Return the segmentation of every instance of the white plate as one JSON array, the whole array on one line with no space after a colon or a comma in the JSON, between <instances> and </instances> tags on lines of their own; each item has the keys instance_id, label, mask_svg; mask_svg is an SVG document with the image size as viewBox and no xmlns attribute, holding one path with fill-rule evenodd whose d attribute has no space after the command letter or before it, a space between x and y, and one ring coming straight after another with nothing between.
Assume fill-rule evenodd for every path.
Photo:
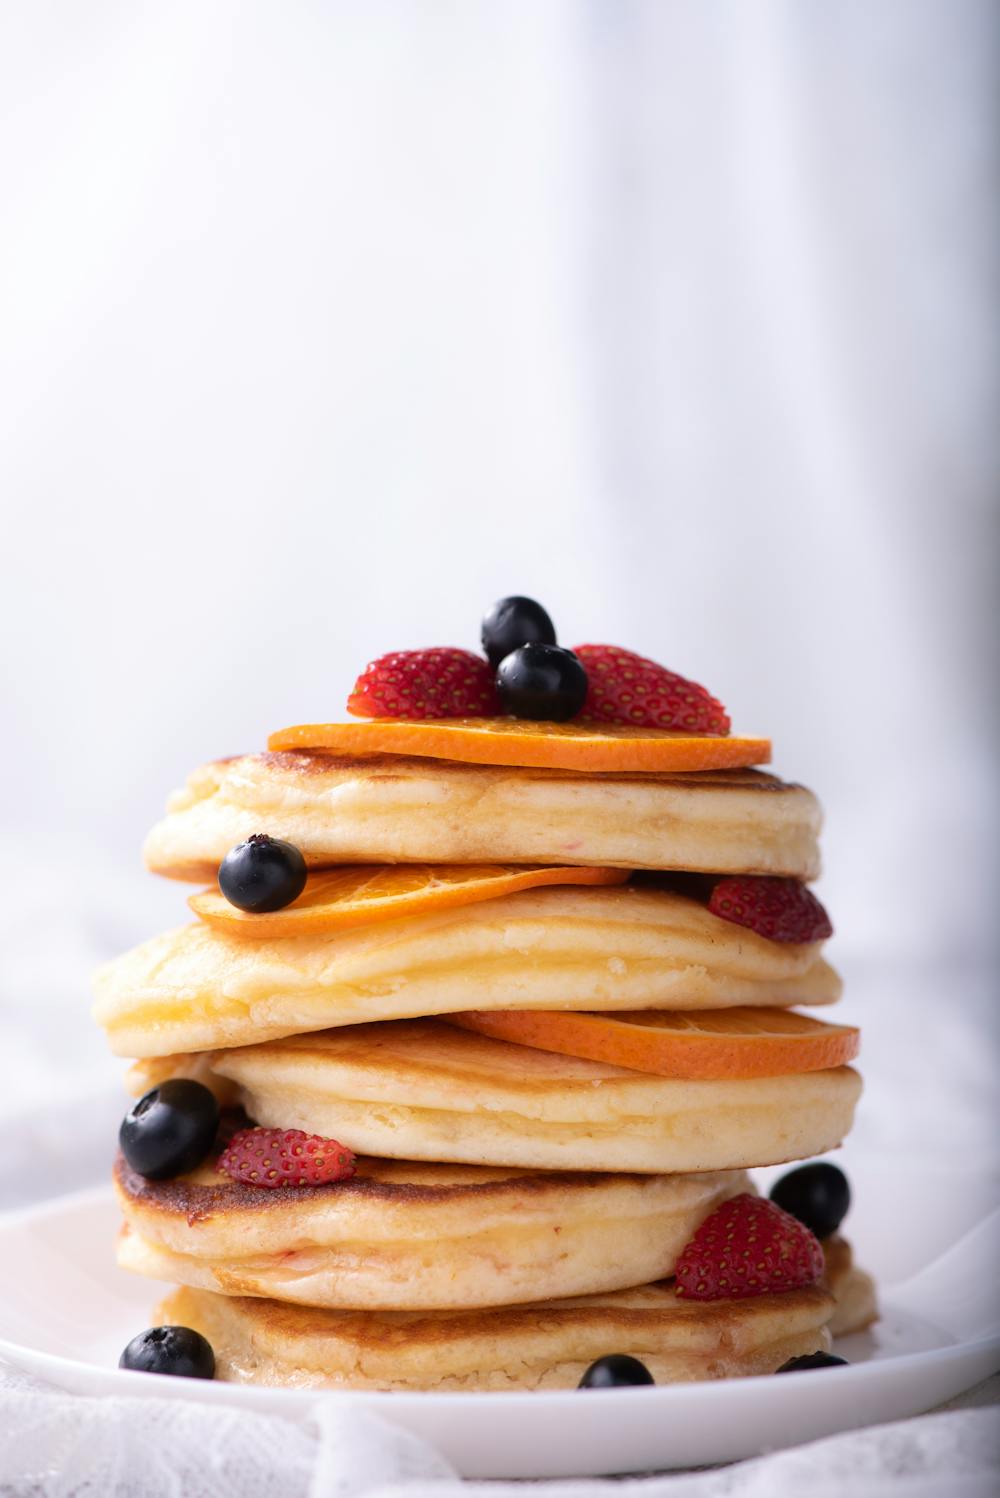
<instances>
[{"instance_id":1,"label":"white plate","mask_svg":"<svg viewBox=\"0 0 1000 1498\"><path fill-rule=\"evenodd\" d=\"M88 1394L148 1395L154 1382L157 1395L250 1407L294 1418L321 1398L365 1406L432 1441L463 1475L474 1477L560 1477L668 1469L733 1460L844 1430L918 1414L965 1390L1000 1368L1000 1335L993 1287L1000 1240L1000 1212L994 1212L916 1274L881 1292L883 1318L874 1331L845 1339L839 1349L853 1366L803 1374L601 1392L442 1394L327 1393L164 1378L117 1370L117 1360L124 1343L146 1326L160 1287L117 1270L111 1255L119 1217L109 1189L101 1188L0 1218L0 1284L19 1287L0 1307L0 1358L66 1390ZM878 1214L869 1213L869 1232L862 1229L863 1213L852 1211L850 1235L862 1261L875 1271L892 1258L890 1244L923 1231L906 1207L929 1215L934 1192L903 1190L897 1175L893 1192L874 1178L857 1198L883 1204L884 1255L878 1252Z\"/></svg>"}]
</instances>

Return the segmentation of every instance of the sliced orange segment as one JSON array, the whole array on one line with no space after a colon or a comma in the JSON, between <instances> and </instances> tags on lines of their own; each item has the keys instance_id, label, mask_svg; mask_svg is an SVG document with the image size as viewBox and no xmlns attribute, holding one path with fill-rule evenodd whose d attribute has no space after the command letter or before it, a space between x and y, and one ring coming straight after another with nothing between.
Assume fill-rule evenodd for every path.
<instances>
[{"instance_id":1,"label":"sliced orange segment","mask_svg":"<svg viewBox=\"0 0 1000 1498\"><path fill-rule=\"evenodd\" d=\"M858 1054L861 1036L858 1028L828 1024L786 1009L735 1007L709 1012L636 1011L611 1014L553 1011L468 1011L447 1016L447 1022L484 1035L541 1050L603 1062L645 1073L685 1079L712 1080L759 1077L823 1070L846 1064Z\"/></svg>"},{"instance_id":2,"label":"sliced orange segment","mask_svg":"<svg viewBox=\"0 0 1000 1498\"><path fill-rule=\"evenodd\" d=\"M772 746L767 738L697 736L643 727L577 723L543 723L507 718L429 720L423 721L383 718L338 723L298 725L272 733L267 744L272 751L312 749L356 755L389 753L496 765L594 772L664 772L746 767L770 762Z\"/></svg>"},{"instance_id":3,"label":"sliced orange segment","mask_svg":"<svg viewBox=\"0 0 1000 1498\"><path fill-rule=\"evenodd\" d=\"M189 906L204 921L231 934L254 938L301 935L359 926L425 912L476 903L510 893L545 885L614 885L626 882L629 870L607 868L500 865L357 865L311 874L303 892L292 904L278 911L256 915L239 911L216 889L208 889L189 897Z\"/></svg>"}]
</instances>

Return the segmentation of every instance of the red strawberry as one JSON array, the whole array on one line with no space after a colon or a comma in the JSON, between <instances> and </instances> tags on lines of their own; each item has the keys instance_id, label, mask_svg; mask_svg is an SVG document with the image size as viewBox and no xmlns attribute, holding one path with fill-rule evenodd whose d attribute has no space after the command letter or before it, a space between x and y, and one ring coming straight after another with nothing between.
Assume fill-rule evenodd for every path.
<instances>
[{"instance_id":1,"label":"red strawberry","mask_svg":"<svg viewBox=\"0 0 1000 1498\"><path fill-rule=\"evenodd\" d=\"M744 1193L726 1201L704 1220L677 1260L676 1271L676 1296L700 1300L733 1299L793 1290L816 1283L824 1271L824 1256L819 1242L806 1226L770 1201Z\"/></svg>"},{"instance_id":2,"label":"red strawberry","mask_svg":"<svg viewBox=\"0 0 1000 1498\"><path fill-rule=\"evenodd\" d=\"M574 648L588 675L588 694L580 718L628 725L643 726L707 735L729 735L730 720L723 706L702 687L631 651L609 645L582 645Z\"/></svg>"},{"instance_id":3,"label":"red strawberry","mask_svg":"<svg viewBox=\"0 0 1000 1498\"><path fill-rule=\"evenodd\" d=\"M800 881L790 878L762 876L735 876L721 879L714 885L708 904L709 911L722 918L748 928L773 941L793 943L805 943L826 939L833 934L832 924L824 907L814 894Z\"/></svg>"},{"instance_id":4,"label":"red strawberry","mask_svg":"<svg viewBox=\"0 0 1000 1498\"><path fill-rule=\"evenodd\" d=\"M232 1138L218 1160L219 1168L237 1180L250 1185L271 1188L282 1186L319 1185L350 1178L355 1172L356 1160L352 1152L335 1141L306 1133L298 1129L284 1130L252 1127L240 1130Z\"/></svg>"},{"instance_id":5,"label":"red strawberry","mask_svg":"<svg viewBox=\"0 0 1000 1498\"><path fill-rule=\"evenodd\" d=\"M443 647L420 650L391 652L373 661L358 679L347 703L348 710L357 716L423 719L499 716L501 711L495 688L493 669L484 658L462 649Z\"/></svg>"}]
</instances>

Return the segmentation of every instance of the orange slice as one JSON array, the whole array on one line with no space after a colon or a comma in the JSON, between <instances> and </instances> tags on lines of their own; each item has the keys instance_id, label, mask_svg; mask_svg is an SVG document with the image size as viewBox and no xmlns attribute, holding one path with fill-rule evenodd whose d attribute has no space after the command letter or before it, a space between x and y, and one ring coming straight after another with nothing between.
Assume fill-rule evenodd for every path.
<instances>
[{"instance_id":1,"label":"orange slice","mask_svg":"<svg viewBox=\"0 0 1000 1498\"><path fill-rule=\"evenodd\" d=\"M484 1035L551 1052L613 1064L636 1071L675 1078L709 1080L759 1077L823 1070L846 1064L858 1054L861 1034L857 1028L827 1024L787 1009L735 1007L708 1012L639 1011L608 1014L554 1011L470 1011L446 1016L448 1022Z\"/></svg>"},{"instance_id":2,"label":"orange slice","mask_svg":"<svg viewBox=\"0 0 1000 1498\"><path fill-rule=\"evenodd\" d=\"M302 895L283 909L265 914L244 913L228 902L217 889L208 889L189 897L189 906L203 921L231 934L254 938L302 935L371 924L409 915L481 902L498 896L545 885L614 885L626 882L629 870L595 867L570 867L499 865L357 865L311 874Z\"/></svg>"},{"instance_id":3,"label":"orange slice","mask_svg":"<svg viewBox=\"0 0 1000 1498\"><path fill-rule=\"evenodd\" d=\"M272 751L313 749L356 755L389 753L496 765L594 772L661 772L746 767L770 762L771 742L764 738L694 736L665 730L628 726L569 723L543 723L507 718L477 718L421 721L383 718L338 723L297 725L271 734L267 745Z\"/></svg>"}]
</instances>

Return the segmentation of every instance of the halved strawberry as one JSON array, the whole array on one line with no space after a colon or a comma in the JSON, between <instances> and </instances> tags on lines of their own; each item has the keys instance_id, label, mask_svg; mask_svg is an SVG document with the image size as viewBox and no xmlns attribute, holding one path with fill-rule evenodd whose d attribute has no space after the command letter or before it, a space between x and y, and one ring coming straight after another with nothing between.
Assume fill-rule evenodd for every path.
<instances>
[{"instance_id":1,"label":"halved strawberry","mask_svg":"<svg viewBox=\"0 0 1000 1498\"><path fill-rule=\"evenodd\" d=\"M337 1142L296 1129L286 1130L252 1127L240 1130L233 1136L218 1160L219 1169L242 1183L273 1189L280 1186L319 1185L350 1178L355 1173L356 1161L353 1153Z\"/></svg>"},{"instance_id":2,"label":"halved strawberry","mask_svg":"<svg viewBox=\"0 0 1000 1498\"><path fill-rule=\"evenodd\" d=\"M708 903L708 909L721 918L748 928L773 941L792 943L807 943L826 939L833 934L832 923L823 905L806 885L793 878L745 875L722 878L714 885Z\"/></svg>"},{"instance_id":3,"label":"halved strawberry","mask_svg":"<svg viewBox=\"0 0 1000 1498\"><path fill-rule=\"evenodd\" d=\"M486 659L465 650L448 646L427 649L391 652L371 662L358 679L347 703L348 711L357 716L420 719L433 719L500 716L501 710L494 681L494 672Z\"/></svg>"},{"instance_id":4,"label":"halved strawberry","mask_svg":"<svg viewBox=\"0 0 1000 1498\"><path fill-rule=\"evenodd\" d=\"M575 647L575 653L583 664L588 675L588 692L580 717L584 719L667 729L701 735L728 735L731 721L722 704L703 687L630 650L608 645L582 645Z\"/></svg>"},{"instance_id":5,"label":"halved strawberry","mask_svg":"<svg viewBox=\"0 0 1000 1498\"><path fill-rule=\"evenodd\" d=\"M677 1260L675 1272L677 1297L700 1300L735 1299L792 1290L818 1283L824 1269L823 1251L816 1237L802 1223L767 1199L744 1194L728 1199L704 1220Z\"/></svg>"}]
</instances>

